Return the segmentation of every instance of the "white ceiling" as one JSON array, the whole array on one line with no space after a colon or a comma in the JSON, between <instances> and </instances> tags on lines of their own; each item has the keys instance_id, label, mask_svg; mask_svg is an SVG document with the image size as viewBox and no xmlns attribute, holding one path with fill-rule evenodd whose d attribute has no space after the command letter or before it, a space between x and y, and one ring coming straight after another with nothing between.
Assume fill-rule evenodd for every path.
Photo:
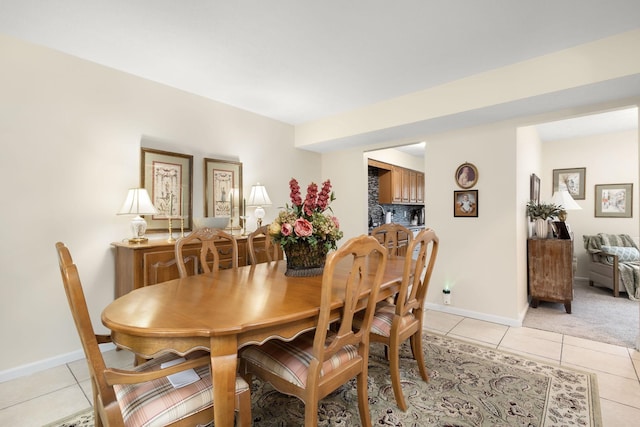
<instances>
[{"instance_id":1,"label":"white ceiling","mask_svg":"<svg viewBox=\"0 0 640 427\"><path fill-rule=\"evenodd\" d=\"M196 94L292 124L300 124L439 85L450 81L634 29L640 28L640 0L540 0L534 1L492 0L408 0L393 2L386 0L274 0L215 1L211 0L176 1L172 0L1 0L0 5L0 32ZM554 95L554 106L560 108L582 102L597 102L609 96L640 93L640 80L634 79L616 87L605 86L587 91L573 90ZM475 116L490 120L532 112L533 102L491 110Z\"/></svg>"}]
</instances>

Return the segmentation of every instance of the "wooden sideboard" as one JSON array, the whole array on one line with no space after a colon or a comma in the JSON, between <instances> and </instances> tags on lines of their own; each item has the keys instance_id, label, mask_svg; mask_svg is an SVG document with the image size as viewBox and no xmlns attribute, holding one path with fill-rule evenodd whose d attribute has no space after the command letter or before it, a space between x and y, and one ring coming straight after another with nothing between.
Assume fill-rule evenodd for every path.
<instances>
[{"instance_id":1,"label":"wooden sideboard","mask_svg":"<svg viewBox=\"0 0 640 427\"><path fill-rule=\"evenodd\" d=\"M146 243L140 244L131 244L124 242L115 242L111 244L115 249L115 294L116 298L138 288L174 279L179 277L175 257L175 243L169 243L165 240L150 240ZM216 245L220 258L220 268L231 268L231 243L221 243ZM184 251L187 268L193 271L195 260L199 253L200 243L185 244ZM235 236L238 244L238 266L248 265L248 255L247 236ZM265 236L255 238L254 243L258 245L264 244Z\"/></svg>"},{"instance_id":2,"label":"wooden sideboard","mask_svg":"<svg viewBox=\"0 0 640 427\"><path fill-rule=\"evenodd\" d=\"M567 313L571 314L571 302L573 298L573 241L560 239L528 239L528 267L529 291L532 299L531 306L536 308L540 300L563 303Z\"/></svg>"}]
</instances>

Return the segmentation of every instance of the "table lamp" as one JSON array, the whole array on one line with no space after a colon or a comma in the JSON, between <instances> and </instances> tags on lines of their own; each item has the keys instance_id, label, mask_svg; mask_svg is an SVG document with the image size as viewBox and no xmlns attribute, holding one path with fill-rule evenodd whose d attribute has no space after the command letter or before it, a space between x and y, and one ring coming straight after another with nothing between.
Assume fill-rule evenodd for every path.
<instances>
[{"instance_id":1,"label":"table lamp","mask_svg":"<svg viewBox=\"0 0 640 427\"><path fill-rule=\"evenodd\" d=\"M262 220L265 215L265 211L262 206L270 206L272 203L269 197L265 187L258 182L257 184L252 186L249 198L247 202L247 206L256 207L255 211L255 215L257 219L257 228L260 228L262 224Z\"/></svg>"},{"instance_id":2,"label":"table lamp","mask_svg":"<svg viewBox=\"0 0 640 427\"><path fill-rule=\"evenodd\" d=\"M144 236L147 226L145 219L140 215L147 215L158 214L158 212L151 201L147 191L145 188L130 188L128 192L126 199L118 213L118 215L135 215L131 222L132 237L129 239L129 243L141 243L146 242L149 240Z\"/></svg>"},{"instance_id":3,"label":"table lamp","mask_svg":"<svg viewBox=\"0 0 640 427\"><path fill-rule=\"evenodd\" d=\"M556 191L553 195L552 199L552 203L561 207L562 209L558 216L561 221L566 221L567 215L566 211L571 210L582 210L581 206L573 199L569 192L565 189L561 189Z\"/></svg>"},{"instance_id":4,"label":"table lamp","mask_svg":"<svg viewBox=\"0 0 640 427\"><path fill-rule=\"evenodd\" d=\"M571 239L569 226L565 222L567 218L567 210L582 210L581 206L575 201L566 189L559 189L553 194L552 203L559 206L562 209L558 215L558 219L560 220L558 234L558 239Z\"/></svg>"}]
</instances>

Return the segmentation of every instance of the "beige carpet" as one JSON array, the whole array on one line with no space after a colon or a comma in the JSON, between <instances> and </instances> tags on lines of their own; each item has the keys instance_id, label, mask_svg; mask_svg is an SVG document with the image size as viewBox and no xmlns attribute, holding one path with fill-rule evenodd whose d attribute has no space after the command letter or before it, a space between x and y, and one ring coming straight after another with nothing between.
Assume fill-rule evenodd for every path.
<instances>
[{"instance_id":1,"label":"beige carpet","mask_svg":"<svg viewBox=\"0 0 640 427\"><path fill-rule=\"evenodd\" d=\"M427 364L430 377L429 384L422 381L407 346L403 350L401 369L403 388L409 407L406 412L400 411L395 404L387 364L383 357L383 348L377 344L372 347L369 372L369 391L370 411L373 425L396 426L550 426L565 425L598 427L602 425L596 379L595 374L552 365L519 356L429 333L424 339ZM252 415L255 426L299 426L303 424L304 407L299 400L277 393L269 385L255 380L252 387ZM321 401L319 412L319 426L358 426L359 421L355 383L352 381ZM92 412L88 412L52 425L68 427L93 426Z\"/></svg>"},{"instance_id":2,"label":"beige carpet","mask_svg":"<svg viewBox=\"0 0 640 427\"><path fill-rule=\"evenodd\" d=\"M610 289L590 286L586 283L581 281L574 285L574 299L572 303L572 314L567 314L563 304L541 301L538 308L529 307L528 311L523 322L523 326L564 334L610 344L634 348L639 328L639 303L629 300L623 292L620 297L614 298Z\"/></svg>"}]
</instances>

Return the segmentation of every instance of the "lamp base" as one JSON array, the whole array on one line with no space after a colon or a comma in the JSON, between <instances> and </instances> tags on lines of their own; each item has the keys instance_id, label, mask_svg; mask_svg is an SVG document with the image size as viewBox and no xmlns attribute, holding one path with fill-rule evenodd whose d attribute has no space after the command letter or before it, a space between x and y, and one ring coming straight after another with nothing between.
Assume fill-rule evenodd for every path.
<instances>
[{"instance_id":1,"label":"lamp base","mask_svg":"<svg viewBox=\"0 0 640 427\"><path fill-rule=\"evenodd\" d=\"M132 244L137 244L146 243L148 242L148 238L144 237L138 237L134 238L130 238L129 237L128 242Z\"/></svg>"},{"instance_id":2,"label":"lamp base","mask_svg":"<svg viewBox=\"0 0 640 427\"><path fill-rule=\"evenodd\" d=\"M260 206L258 206L255 210L255 214L257 221L257 226L259 229L262 225L262 219L264 218L265 214L265 210Z\"/></svg>"}]
</instances>

